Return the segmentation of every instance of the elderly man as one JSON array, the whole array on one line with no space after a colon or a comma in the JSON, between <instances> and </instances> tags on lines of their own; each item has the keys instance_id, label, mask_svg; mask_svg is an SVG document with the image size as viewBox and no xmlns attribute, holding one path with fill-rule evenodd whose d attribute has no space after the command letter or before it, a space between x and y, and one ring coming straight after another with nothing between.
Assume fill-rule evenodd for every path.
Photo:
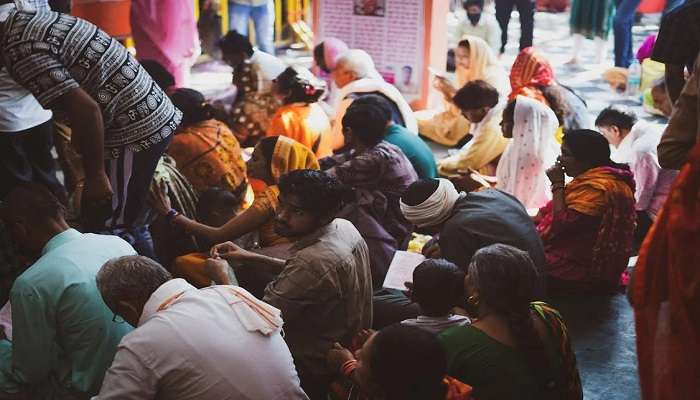
<instances>
[{"instance_id":1,"label":"elderly man","mask_svg":"<svg viewBox=\"0 0 700 400\"><path fill-rule=\"evenodd\" d=\"M434 258L444 258L464 269L468 266L474 253L481 248L496 243L508 244L528 252L536 266L541 272L544 266L544 253L542 244L534 224L521 203L514 197L504 192L494 189L488 189L477 192L459 193L451 182L445 179L424 179L416 182L409 187L401 198L401 208L405 217L419 228L439 235L438 239L426 245L423 252L426 256Z\"/></svg>"},{"instance_id":2,"label":"elderly man","mask_svg":"<svg viewBox=\"0 0 700 400\"><path fill-rule=\"evenodd\" d=\"M342 132L342 119L346 111L355 99L371 94L382 96L390 103L392 110L392 118L393 122L406 128L410 131L417 134L418 130L417 122L410 107L397 88L386 82L378 72L370 55L363 50L355 49L346 52L337 60L336 67L332 73L333 80L340 89L337 98L338 104L335 105L335 121L332 132L333 144L335 149L342 147L344 143Z\"/></svg>"},{"instance_id":3,"label":"elderly man","mask_svg":"<svg viewBox=\"0 0 700 400\"><path fill-rule=\"evenodd\" d=\"M282 321L279 310L254 298L250 293L236 286L214 286L199 290L181 279L173 279L168 271L151 259L141 256L128 256L111 260L104 265L97 275L97 285L105 302L115 313L137 328L122 340L111 368L107 372L102 389L96 399L219 399L223 400L292 399L309 399L301 389L291 355L281 335Z\"/></svg>"},{"instance_id":4,"label":"elderly man","mask_svg":"<svg viewBox=\"0 0 700 400\"><path fill-rule=\"evenodd\" d=\"M125 237L134 238L133 243L144 244L140 251L152 252L152 244L145 228L146 200L154 171L181 119L181 114L123 45L89 22L69 15L49 11L31 12L12 10L0 27L0 68L4 68L17 83L32 93L43 108L64 111L72 128L73 142L81 151L86 176L83 194L83 215L87 229L94 231L126 232ZM0 4L11 3L11 0L0 0Z\"/></svg>"},{"instance_id":5,"label":"elderly man","mask_svg":"<svg viewBox=\"0 0 700 400\"><path fill-rule=\"evenodd\" d=\"M337 180L323 172L312 170L296 170L282 177L279 186L280 194L274 230L282 236L292 239L294 256L286 261L246 251L229 242L212 247L212 256L245 263L253 263L279 267L283 272L265 288L264 300L281 310L285 323L286 340L294 357L304 389L311 399L326 399L328 384L332 376L326 368L325 355L335 342L350 345L352 338L359 332L372 326L372 282L368 248L357 229L347 220L333 218L341 206L344 189ZM226 283L227 276L223 271L229 266L222 260L217 263L221 268L216 283Z\"/></svg>"},{"instance_id":6,"label":"elderly man","mask_svg":"<svg viewBox=\"0 0 700 400\"><path fill-rule=\"evenodd\" d=\"M33 399L84 398L96 394L123 336L132 329L129 325L115 322L111 313L100 297L95 281L99 268L110 258L135 254L133 248L123 240L117 237L81 233L69 227L64 218L64 209L57 199L43 186L33 184L19 186L8 195L1 208L0 215L23 253L32 258L39 258L15 281L10 294L12 317L12 341L0 340L0 398L7 398L11 394Z\"/></svg>"}]
</instances>

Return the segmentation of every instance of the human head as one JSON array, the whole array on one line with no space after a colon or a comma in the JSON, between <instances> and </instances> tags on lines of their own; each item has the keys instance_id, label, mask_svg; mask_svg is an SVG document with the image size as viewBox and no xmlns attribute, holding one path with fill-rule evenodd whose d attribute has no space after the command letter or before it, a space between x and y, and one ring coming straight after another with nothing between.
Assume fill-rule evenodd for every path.
<instances>
[{"instance_id":1,"label":"human head","mask_svg":"<svg viewBox=\"0 0 700 400\"><path fill-rule=\"evenodd\" d=\"M241 34L234 30L230 30L227 34L218 41L218 45L222 52L222 58L224 62L233 67L240 65L244 61L252 56L254 52L252 44L250 42L248 37Z\"/></svg>"},{"instance_id":2,"label":"human head","mask_svg":"<svg viewBox=\"0 0 700 400\"><path fill-rule=\"evenodd\" d=\"M257 179L265 182L269 185L275 184L271 170L271 162L276 144L280 137L280 136L263 137L255 147L250 159L246 162L247 173L250 178Z\"/></svg>"},{"instance_id":3,"label":"human head","mask_svg":"<svg viewBox=\"0 0 700 400\"><path fill-rule=\"evenodd\" d=\"M356 104L353 102L347 110L342 119L343 133L346 142L356 149L363 147L366 148L372 148L381 142L384 137L388 123L385 111L367 104Z\"/></svg>"},{"instance_id":4,"label":"human head","mask_svg":"<svg viewBox=\"0 0 700 400\"><path fill-rule=\"evenodd\" d=\"M39 255L46 244L53 236L63 230L68 229L65 219L65 208L55 196L44 186L37 184L21 184L13 189L5 198L0 206L0 216L19 252L32 257Z\"/></svg>"},{"instance_id":5,"label":"human head","mask_svg":"<svg viewBox=\"0 0 700 400\"><path fill-rule=\"evenodd\" d=\"M418 227L433 233L438 233L442 227L442 224L451 216L454 205L458 199L459 195L452 182L446 179L420 179L410 185L402 195L400 201L400 207L403 214L406 219Z\"/></svg>"},{"instance_id":6,"label":"human head","mask_svg":"<svg viewBox=\"0 0 700 400\"><path fill-rule=\"evenodd\" d=\"M168 93L175 86L176 82L174 76L161 64L154 60L146 59L138 61L141 65L161 89Z\"/></svg>"},{"instance_id":7,"label":"human head","mask_svg":"<svg viewBox=\"0 0 700 400\"><path fill-rule=\"evenodd\" d=\"M351 105L359 106L363 105L372 107L381 111L385 117L388 125L393 124L392 113L392 107L388 100L384 97L376 94L367 94L355 99Z\"/></svg>"},{"instance_id":8,"label":"human head","mask_svg":"<svg viewBox=\"0 0 700 400\"><path fill-rule=\"evenodd\" d=\"M193 89L185 88L179 88L174 91L170 97L173 103L183 114L182 121L182 125L186 126L198 123L213 118L212 107L207 103L203 94Z\"/></svg>"},{"instance_id":9,"label":"human head","mask_svg":"<svg viewBox=\"0 0 700 400\"><path fill-rule=\"evenodd\" d=\"M634 112L628 109L624 109L617 106L609 106L601 111L596 119L595 124L597 128L612 146L618 147L624 138L628 135L632 128L637 122L637 118Z\"/></svg>"},{"instance_id":10,"label":"human head","mask_svg":"<svg viewBox=\"0 0 700 400\"><path fill-rule=\"evenodd\" d=\"M603 135L595 131L583 129L584 130L575 130L566 132L562 140L561 153L559 160L567 175L574 177L590 169L603 166L611 166L615 165L610 159L610 149L609 144Z\"/></svg>"},{"instance_id":11,"label":"human head","mask_svg":"<svg viewBox=\"0 0 700 400\"><path fill-rule=\"evenodd\" d=\"M325 92L325 83L314 77L307 69L300 67L287 67L273 82L273 92L277 98L281 100L284 104L299 103L303 103L310 104L318 101Z\"/></svg>"},{"instance_id":12,"label":"human head","mask_svg":"<svg viewBox=\"0 0 700 400\"><path fill-rule=\"evenodd\" d=\"M283 136L274 136L261 139L256 146L250 159L247 164L248 177L264 181L268 185L276 185L279 181L280 177L293 170L304 169L319 169L319 165L318 160L312 150L293 139Z\"/></svg>"},{"instance_id":13,"label":"human head","mask_svg":"<svg viewBox=\"0 0 700 400\"><path fill-rule=\"evenodd\" d=\"M412 79L412 75L413 69L410 65L404 65L402 68L402 82L407 85L411 83Z\"/></svg>"},{"instance_id":14,"label":"human head","mask_svg":"<svg viewBox=\"0 0 700 400\"><path fill-rule=\"evenodd\" d=\"M447 360L445 351L433 333L414 327L400 324L396 324L385 328L370 337L356 355L358 360L357 373L363 385L374 395L387 400L412 400L443 399L447 393L443 380L447 372Z\"/></svg>"},{"instance_id":15,"label":"human head","mask_svg":"<svg viewBox=\"0 0 700 400\"><path fill-rule=\"evenodd\" d=\"M281 177L279 184L279 201L274 222L274 228L276 233L284 237L300 237L311 233L331 222L341 207L344 199L348 193L346 188L334 177L322 171L306 169L292 171Z\"/></svg>"},{"instance_id":16,"label":"human head","mask_svg":"<svg viewBox=\"0 0 700 400\"><path fill-rule=\"evenodd\" d=\"M463 3L463 7L467 13L468 18L472 24L472 25L476 25L479 21L484 7L484 0L464 0Z\"/></svg>"},{"instance_id":17,"label":"human head","mask_svg":"<svg viewBox=\"0 0 700 400\"><path fill-rule=\"evenodd\" d=\"M413 278L411 292L411 296L413 301L419 304L423 314L432 317L439 317L447 315L453 307L461 303L463 296L463 289L464 273L455 264L443 259L427 259L417 266L413 273Z\"/></svg>"},{"instance_id":18,"label":"human head","mask_svg":"<svg viewBox=\"0 0 700 400\"><path fill-rule=\"evenodd\" d=\"M133 327L137 327L145 305L153 293L162 285L173 278L171 274L154 260L143 256L135 255L121 257L110 260L102 266L96 277L97 286L105 303L112 311L116 315L120 316Z\"/></svg>"},{"instance_id":19,"label":"human head","mask_svg":"<svg viewBox=\"0 0 700 400\"><path fill-rule=\"evenodd\" d=\"M496 88L495 88L487 82L482 80L475 80L466 83L461 89L459 89L453 98L453 102L461 111L464 117L473 123L478 123L482 121L491 109L497 105L499 100L499 94Z\"/></svg>"},{"instance_id":20,"label":"human head","mask_svg":"<svg viewBox=\"0 0 700 400\"><path fill-rule=\"evenodd\" d=\"M514 122L515 116L516 100L514 100L509 102L503 112L501 123L501 127L504 138L512 138L513 136Z\"/></svg>"},{"instance_id":21,"label":"human head","mask_svg":"<svg viewBox=\"0 0 700 400\"><path fill-rule=\"evenodd\" d=\"M378 78L379 74L376 70L374 62L371 57L366 51L358 49L352 49L344 53L336 62L336 67L332 72L333 79L338 87L341 88L356 80L367 78Z\"/></svg>"},{"instance_id":22,"label":"human head","mask_svg":"<svg viewBox=\"0 0 700 400\"><path fill-rule=\"evenodd\" d=\"M242 204L242 197L235 194L228 190L220 188L209 188L200 193L197 205L197 220L201 223L208 226L218 227L222 226L236 215Z\"/></svg>"},{"instance_id":23,"label":"human head","mask_svg":"<svg viewBox=\"0 0 700 400\"><path fill-rule=\"evenodd\" d=\"M470 42L467 38L459 41L457 46L455 49L455 62L456 66L465 70L470 68L470 60L471 62L470 55L471 57L470 48Z\"/></svg>"},{"instance_id":24,"label":"human head","mask_svg":"<svg viewBox=\"0 0 700 400\"><path fill-rule=\"evenodd\" d=\"M336 67L336 63L339 57L348 50L348 46L341 40L334 38L328 38L314 47L313 54L315 63L320 69L326 73L331 73Z\"/></svg>"},{"instance_id":25,"label":"human head","mask_svg":"<svg viewBox=\"0 0 700 400\"><path fill-rule=\"evenodd\" d=\"M554 74L553 70L549 62L533 47L529 47L522 50L518 55L515 60L510 73L510 79L512 91L511 100L520 93L523 88L534 87L541 89L555 83Z\"/></svg>"}]
</instances>

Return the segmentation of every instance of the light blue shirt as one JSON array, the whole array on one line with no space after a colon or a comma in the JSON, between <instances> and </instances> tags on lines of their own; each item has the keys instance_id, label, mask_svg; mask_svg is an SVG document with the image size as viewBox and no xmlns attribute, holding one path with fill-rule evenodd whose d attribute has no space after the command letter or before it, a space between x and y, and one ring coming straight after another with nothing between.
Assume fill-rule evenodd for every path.
<instances>
[{"instance_id":1,"label":"light blue shirt","mask_svg":"<svg viewBox=\"0 0 700 400\"><path fill-rule=\"evenodd\" d=\"M103 301L96 284L96 275L105 262L116 257L135 254L134 250L127 242L115 236L83 234L73 229L68 229L52 238L44 247L41 258L18 277L11 290L10 297L12 308L13 342L5 340L0 341L0 392L14 393L29 390L31 399L42 399L58 393L77 393L93 395L99 391L105 372L111 364L121 338L133 329L127 324L112 322L113 314Z\"/></svg>"}]
</instances>

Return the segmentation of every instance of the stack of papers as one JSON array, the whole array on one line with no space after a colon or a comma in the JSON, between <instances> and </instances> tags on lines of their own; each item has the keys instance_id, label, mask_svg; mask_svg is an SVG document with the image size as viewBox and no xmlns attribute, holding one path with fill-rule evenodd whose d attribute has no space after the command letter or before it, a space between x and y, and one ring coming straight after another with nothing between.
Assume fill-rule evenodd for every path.
<instances>
[{"instance_id":1,"label":"stack of papers","mask_svg":"<svg viewBox=\"0 0 700 400\"><path fill-rule=\"evenodd\" d=\"M405 286L405 282L412 282L413 272L417 266L425 260L425 257L421 254L404 251L396 251L388 270L383 284L383 288L400 290L404 291L409 289Z\"/></svg>"}]
</instances>

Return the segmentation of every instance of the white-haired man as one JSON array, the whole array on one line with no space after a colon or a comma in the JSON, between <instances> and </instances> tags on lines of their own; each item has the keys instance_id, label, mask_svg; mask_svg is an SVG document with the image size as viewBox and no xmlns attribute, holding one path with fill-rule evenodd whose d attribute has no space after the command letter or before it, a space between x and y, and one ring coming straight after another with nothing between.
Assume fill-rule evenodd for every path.
<instances>
[{"instance_id":1,"label":"white-haired man","mask_svg":"<svg viewBox=\"0 0 700 400\"><path fill-rule=\"evenodd\" d=\"M357 49L353 49L344 53L336 62L336 67L332 73L333 79L340 90L337 97L337 102L334 106L335 116L332 135L334 149L338 149L344 145L341 122L345 112L355 99L366 95L373 94L384 97L390 104L392 108L392 118L393 122L406 128L417 135L418 129L417 122L410 107L397 88L385 81L376 69L373 60L367 52Z\"/></svg>"},{"instance_id":2,"label":"white-haired man","mask_svg":"<svg viewBox=\"0 0 700 400\"><path fill-rule=\"evenodd\" d=\"M137 328L122 339L112 365L107 372L97 400L114 399L219 399L224 400L243 399L309 399L301 388L290 351L281 335L282 321L279 310L253 297L250 293L236 286L213 286L199 290L182 279L173 279L168 271L151 259L141 256L126 256L111 260L102 267L97 276L97 285L106 305L117 315Z\"/></svg>"}]
</instances>

